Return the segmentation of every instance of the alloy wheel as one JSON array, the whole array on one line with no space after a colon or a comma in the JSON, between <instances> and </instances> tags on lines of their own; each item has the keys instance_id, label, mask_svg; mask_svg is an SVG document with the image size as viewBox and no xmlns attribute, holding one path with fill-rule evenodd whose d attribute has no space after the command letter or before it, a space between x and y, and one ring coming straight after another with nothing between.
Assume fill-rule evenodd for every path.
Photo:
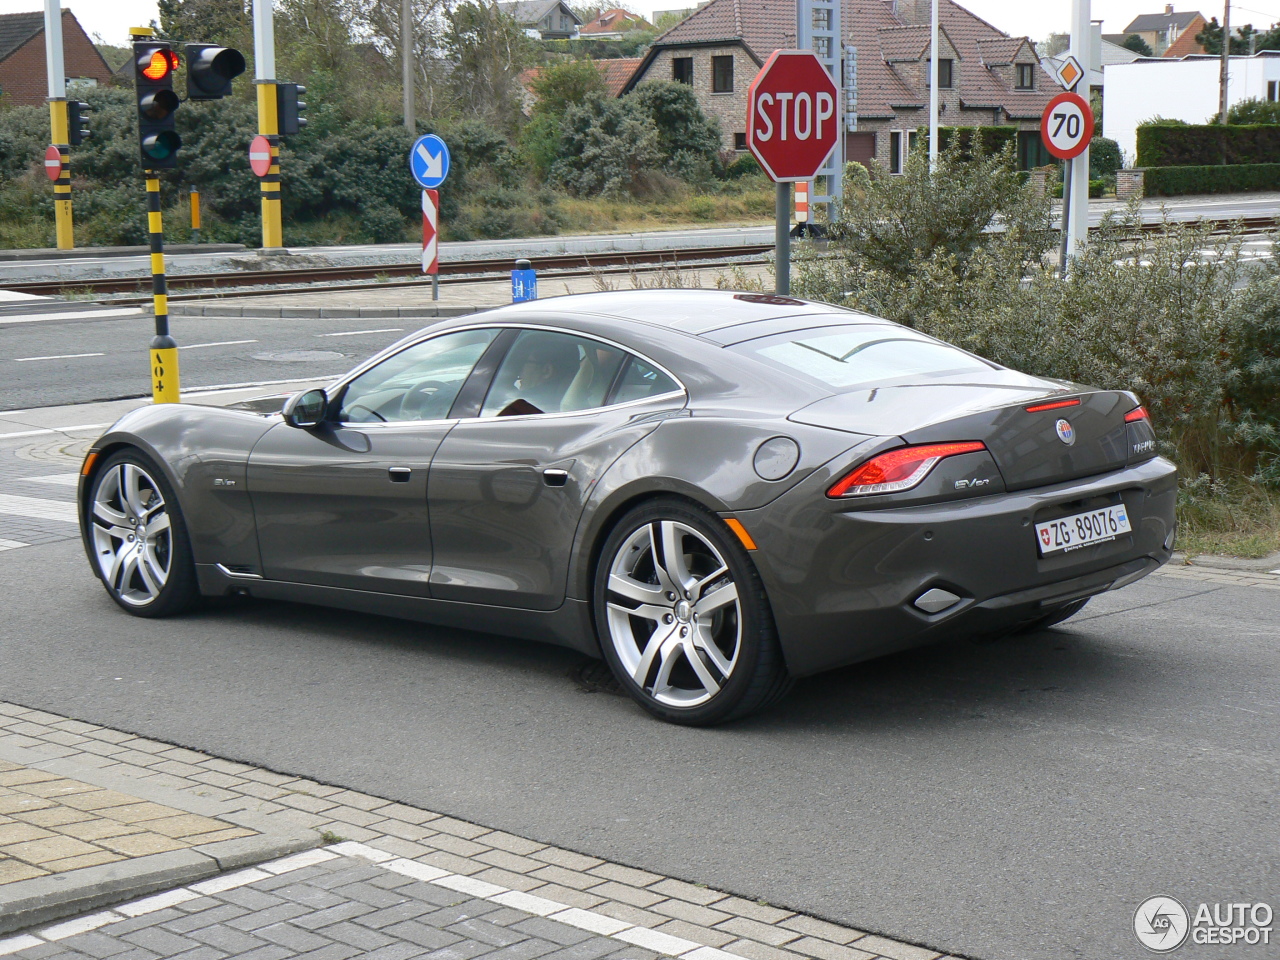
<instances>
[{"instance_id":1,"label":"alloy wheel","mask_svg":"<svg viewBox=\"0 0 1280 960\"><path fill-rule=\"evenodd\" d=\"M174 554L173 531L170 514L158 483L148 472L135 463L123 461L108 467L98 481L90 504L92 535L97 563L105 583L119 601L130 606L141 607L153 603L168 582Z\"/></svg>"},{"instance_id":2,"label":"alloy wheel","mask_svg":"<svg viewBox=\"0 0 1280 960\"><path fill-rule=\"evenodd\" d=\"M609 565L606 589L609 640L624 670L645 695L668 707L689 708L708 702L720 692L734 672L743 644L743 620L738 587L720 551L693 526L671 519L658 519L640 526L619 544Z\"/></svg>"}]
</instances>

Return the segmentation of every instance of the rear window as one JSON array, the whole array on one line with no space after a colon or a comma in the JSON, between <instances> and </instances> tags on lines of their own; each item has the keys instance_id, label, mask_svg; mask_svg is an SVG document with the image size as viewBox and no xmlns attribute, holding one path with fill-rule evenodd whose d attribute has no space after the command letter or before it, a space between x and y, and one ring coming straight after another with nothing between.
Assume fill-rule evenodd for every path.
<instances>
[{"instance_id":1,"label":"rear window","mask_svg":"<svg viewBox=\"0 0 1280 960\"><path fill-rule=\"evenodd\" d=\"M965 352L902 327L875 324L802 330L743 342L728 348L786 370L805 375L833 388L847 388L906 377L986 373L997 367Z\"/></svg>"}]
</instances>

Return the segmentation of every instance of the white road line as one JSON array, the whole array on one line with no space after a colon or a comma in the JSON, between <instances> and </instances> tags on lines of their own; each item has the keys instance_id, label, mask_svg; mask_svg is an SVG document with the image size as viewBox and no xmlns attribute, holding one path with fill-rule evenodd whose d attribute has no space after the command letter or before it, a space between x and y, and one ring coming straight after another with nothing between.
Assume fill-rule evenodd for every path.
<instances>
[{"instance_id":1,"label":"white road line","mask_svg":"<svg viewBox=\"0 0 1280 960\"><path fill-rule=\"evenodd\" d=\"M70 473L40 476L38 477L29 477L15 478L23 482L34 482L51 484L74 487L78 485L80 474L78 473Z\"/></svg>"},{"instance_id":2,"label":"white road line","mask_svg":"<svg viewBox=\"0 0 1280 960\"><path fill-rule=\"evenodd\" d=\"M394 332L403 332L403 328L386 328L380 329L364 330L317 334L316 337L340 337L367 334L376 334Z\"/></svg>"},{"instance_id":3,"label":"white road line","mask_svg":"<svg viewBox=\"0 0 1280 960\"><path fill-rule=\"evenodd\" d=\"M5 551L19 548L29 546L29 544L23 542L5 539L0 539L0 551Z\"/></svg>"},{"instance_id":4,"label":"white road line","mask_svg":"<svg viewBox=\"0 0 1280 960\"><path fill-rule=\"evenodd\" d=\"M39 498L0 494L0 514L19 516L34 519L53 520L78 523L76 503L69 501L58 501Z\"/></svg>"},{"instance_id":5,"label":"white road line","mask_svg":"<svg viewBox=\"0 0 1280 960\"><path fill-rule=\"evenodd\" d=\"M94 429L104 429L112 424L109 423L75 425L53 428L46 428L0 434L0 440L24 438L26 437Z\"/></svg>"},{"instance_id":6,"label":"white road line","mask_svg":"<svg viewBox=\"0 0 1280 960\"><path fill-rule=\"evenodd\" d=\"M328 381L337 380L337 375L327 377L317 376L277 380L222 384L197 387L180 390L181 393L196 396L234 390L286 384L319 381Z\"/></svg>"},{"instance_id":7,"label":"white road line","mask_svg":"<svg viewBox=\"0 0 1280 960\"><path fill-rule=\"evenodd\" d=\"M108 309L110 310L36 314L27 314L15 316L0 315L0 325L8 323L26 323L62 320L132 316L143 316L143 311L136 309Z\"/></svg>"},{"instance_id":8,"label":"white road line","mask_svg":"<svg viewBox=\"0 0 1280 960\"><path fill-rule=\"evenodd\" d=\"M179 346L179 350L189 350L201 348L255 343L260 341L254 339L216 342L201 343Z\"/></svg>"},{"instance_id":9,"label":"white road line","mask_svg":"<svg viewBox=\"0 0 1280 960\"><path fill-rule=\"evenodd\" d=\"M70 355L41 356L20 358L14 358L14 362L44 361L105 356L105 353L86 353Z\"/></svg>"}]
</instances>

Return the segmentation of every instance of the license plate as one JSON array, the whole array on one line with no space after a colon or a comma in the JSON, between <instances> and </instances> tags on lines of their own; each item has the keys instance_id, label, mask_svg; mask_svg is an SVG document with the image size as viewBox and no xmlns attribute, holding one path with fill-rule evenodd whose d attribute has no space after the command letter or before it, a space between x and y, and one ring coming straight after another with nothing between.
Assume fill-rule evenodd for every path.
<instances>
[{"instance_id":1,"label":"license plate","mask_svg":"<svg viewBox=\"0 0 1280 960\"><path fill-rule=\"evenodd\" d=\"M1037 542L1042 557L1057 552L1068 552L1090 545L1114 540L1118 535L1131 532L1126 506L1119 504L1042 523L1036 525Z\"/></svg>"}]
</instances>

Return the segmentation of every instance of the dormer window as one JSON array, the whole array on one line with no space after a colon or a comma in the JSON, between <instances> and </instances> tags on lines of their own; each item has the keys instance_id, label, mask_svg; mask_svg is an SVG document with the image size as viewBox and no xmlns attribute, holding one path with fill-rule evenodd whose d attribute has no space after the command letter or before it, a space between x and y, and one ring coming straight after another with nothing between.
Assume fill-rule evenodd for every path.
<instances>
[{"instance_id":1,"label":"dormer window","mask_svg":"<svg viewBox=\"0 0 1280 960\"><path fill-rule=\"evenodd\" d=\"M939 89L951 89L953 86L953 59L938 59L938 85ZM926 60L925 77L926 86L928 85L929 77L929 68Z\"/></svg>"},{"instance_id":2,"label":"dormer window","mask_svg":"<svg viewBox=\"0 0 1280 960\"><path fill-rule=\"evenodd\" d=\"M1034 64L1016 64L1016 84L1015 89L1022 90L1034 90Z\"/></svg>"}]
</instances>

